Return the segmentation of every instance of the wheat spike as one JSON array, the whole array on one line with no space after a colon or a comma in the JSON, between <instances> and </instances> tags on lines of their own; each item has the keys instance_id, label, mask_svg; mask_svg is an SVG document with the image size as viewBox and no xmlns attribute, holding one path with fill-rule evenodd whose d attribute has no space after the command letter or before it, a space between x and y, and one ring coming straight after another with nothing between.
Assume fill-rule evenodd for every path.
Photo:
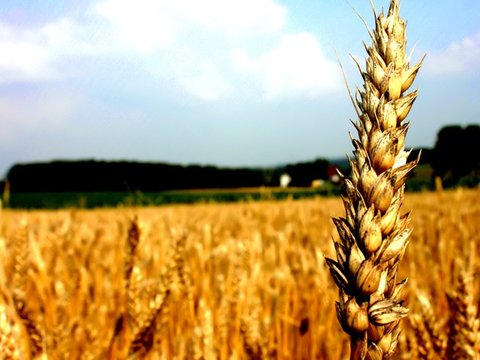
<instances>
[{"instance_id":1,"label":"wheat spike","mask_svg":"<svg viewBox=\"0 0 480 360\"><path fill-rule=\"evenodd\" d=\"M109 352L113 358L116 349L117 343L125 344L125 339L128 335L128 324L139 325L135 323L136 319L136 312L138 305L139 290L139 284L142 279L140 271L133 271L135 258L136 250L140 241L140 228L137 217L134 217L130 222L130 224L125 245L124 260L124 278L125 304L120 314L117 318L114 331L109 346Z\"/></svg>"},{"instance_id":2,"label":"wheat spike","mask_svg":"<svg viewBox=\"0 0 480 360\"><path fill-rule=\"evenodd\" d=\"M435 352L440 355L444 354L447 344L447 337L445 332L443 329L444 322L440 319L438 317L435 313L431 303L427 296L423 294L420 294L416 296L421 306L421 321L423 322L425 329L428 333L432 346Z\"/></svg>"},{"instance_id":3,"label":"wheat spike","mask_svg":"<svg viewBox=\"0 0 480 360\"><path fill-rule=\"evenodd\" d=\"M7 360L18 360L23 358L20 351L18 347L17 341L13 334L13 327L11 322L7 314L6 307L2 304L0 304L0 358Z\"/></svg>"},{"instance_id":4,"label":"wheat spike","mask_svg":"<svg viewBox=\"0 0 480 360\"><path fill-rule=\"evenodd\" d=\"M258 297L254 294L250 299L250 308L246 314L242 316L241 320L240 333L242 334L244 349L249 358L253 360L261 360L267 358L267 349L266 338L262 332L262 320L260 317L260 306Z\"/></svg>"},{"instance_id":5,"label":"wheat spike","mask_svg":"<svg viewBox=\"0 0 480 360\"><path fill-rule=\"evenodd\" d=\"M420 314L414 314L410 317L410 321L413 327L415 337L417 346L414 356L422 359L436 359L438 358L436 354L434 344L431 336L427 328L424 320Z\"/></svg>"},{"instance_id":6,"label":"wheat spike","mask_svg":"<svg viewBox=\"0 0 480 360\"><path fill-rule=\"evenodd\" d=\"M14 255L13 293L13 299L16 310L26 329L29 336L32 355L36 356L44 352L44 335L42 329L34 318L32 313L27 308L26 299L27 301L27 282L28 260L29 250L27 226L26 222L22 222L21 226L17 233L15 238Z\"/></svg>"},{"instance_id":7,"label":"wheat spike","mask_svg":"<svg viewBox=\"0 0 480 360\"><path fill-rule=\"evenodd\" d=\"M130 279L133 267L135 254L136 249L140 241L140 229L137 218L133 218L131 221L126 243L126 247L124 271L124 276L126 284L125 288L128 292L130 285Z\"/></svg>"},{"instance_id":8,"label":"wheat spike","mask_svg":"<svg viewBox=\"0 0 480 360\"><path fill-rule=\"evenodd\" d=\"M463 270L458 278L457 285L455 290L447 293L448 302L450 307L449 334L446 356L450 359L463 359L480 360L480 320L477 306L474 301L473 290L473 278L472 273Z\"/></svg>"},{"instance_id":9,"label":"wheat spike","mask_svg":"<svg viewBox=\"0 0 480 360\"><path fill-rule=\"evenodd\" d=\"M140 311L134 325L132 333L132 339L129 350L130 355L140 352L141 354L148 353L152 347L154 342L154 332L157 319L162 312L171 293L171 290L174 285L174 275L182 271L181 267L183 266L182 257L184 256L185 236L179 236L173 245L174 247L171 257L163 268L158 281L152 284L147 290L147 294L151 300L149 302L148 308Z\"/></svg>"},{"instance_id":10,"label":"wheat spike","mask_svg":"<svg viewBox=\"0 0 480 360\"><path fill-rule=\"evenodd\" d=\"M138 327L133 332L132 341L130 345L129 354L132 355L137 352L148 353L152 346L155 326L155 322L160 313L161 313L169 295L170 291L168 289L162 292L161 290L150 302L149 307L146 312L142 312L141 316L138 322Z\"/></svg>"},{"instance_id":11,"label":"wheat spike","mask_svg":"<svg viewBox=\"0 0 480 360\"><path fill-rule=\"evenodd\" d=\"M20 225L20 227L17 231L14 238L13 257L14 262L13 265L13 274L12 279L13 297L24 297L26 292L27 282L27 273L28 267L27 260L29 251L28 244L27 224L24 220Z\"/></svg>"},{"instance_id":12,"label":"wheat spike","mask_svg":"<svg viewBox=\"0 0 480 360\"><path fill-rule=\"evenodd\" d=\"M374 30L370 33L372 45L367 47L366 71L360 70L364 83L363 90L358 90L356 98L352 98L358 118L358 123L354 124L358 134L358 139L353 139L354 157L351 161L351 176L345 179L347 195L343 197L346 217L333 219L341 240L335 243L337 260L327 259L331 274L339 289L339 300L337 304L337 313L341 326L351 337L351 359L387 359L392 357L396 349L399 331L398 326L400 319L407 315L408 310L398 298L398 294L405 282L397 283L397 270L408 243L411 231L409 214L401 215L400 209L404 196L404 186L408 173L414 168L418 161L407 162L408 153L403 149L408 126L404 121L417 95L416 91L406 94L422 63L410 67L406 54L406 23L399 15L399 1L392 0L387 14L374 12L376 17Z\"/></svg>"},{"instance_id":13,"label":"wheat spike","mask_svg":"<svg viewBox=\"0 0 480 360\"><path fill-rule=\"evenodd\" d=\"M194 334L192 350L192 359L214 359L218 358L215 348L213 322L211 309L207 307L204 300L200 299L198 307L198 317L199 321L194 330Z\"/></svg>"}]
</instances>

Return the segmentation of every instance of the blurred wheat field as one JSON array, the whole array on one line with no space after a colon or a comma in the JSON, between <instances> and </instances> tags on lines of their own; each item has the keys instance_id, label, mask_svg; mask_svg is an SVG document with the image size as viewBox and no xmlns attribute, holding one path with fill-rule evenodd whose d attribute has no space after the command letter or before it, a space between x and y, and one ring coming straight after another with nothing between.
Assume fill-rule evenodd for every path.
<instances>
[{"instance_id":1,"label":"blurred wheat field","mask_svg":"<svg viewBox=\"0 0 480 360\"><path fill-rule=\"evenodd\" d=\"M153 359L340 359L348 357L348 339L338 324L335 311L336 287L328 272L324 257L335 255L332 239L337 237L331 218L344 215L340 198L319 198L311 200L112 209L44 211L25 211L3 210L0 216L0 358L97 359L148 358ZM407 194L403 211L412 211L413 234L400 270L401 279L408 274L409 281L404 291L412 316L402 322L404 329L399 346L402 358L420 358L429 341L435 346L435 336L421 340L429 332L421 330L426 313L418 294L430 300L432 313L440 333L446 328L452 306L447 293L453 290L469 258L474 282L478 283L480 260L474 256L480 251L480 190L458 190L446 192ZM132 221L136 216L139 230L139 243L131 259L133 267L126 277ZM470 292L470 314L478 321L479 285Z\"/></svg>"}]
</instances>

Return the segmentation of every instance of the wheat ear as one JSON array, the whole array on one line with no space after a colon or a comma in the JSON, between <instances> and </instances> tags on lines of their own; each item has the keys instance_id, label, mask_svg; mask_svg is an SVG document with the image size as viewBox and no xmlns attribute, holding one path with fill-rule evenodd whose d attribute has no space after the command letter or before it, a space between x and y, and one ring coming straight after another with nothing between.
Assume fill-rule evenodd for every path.
<instances>
[{"instance_id":1,"label":"wheat ear","mask_svg":"<svg viewBox=\"0 0 480 360\"><path fill-rule=\"evenodd\" d=\"M445 331L444 330L444 321L435 313L431 301L427 295L421 293L417 295L417 299L420 306L420 311L410 316L410 321L413 327L415 333L418 339L418 342L424 353L428 354L431 358L432 354L444 355L448 339ZM426 355L421 355L426 358Z\"/></svg>"},{"instance_id":2,"label":"wheat ear","mask_svg":"<svg viewBox=\"0 0 480 360\"><path fill-rule=\"evenodd\" d=\"M0 359L11 359L13 360L22 359L23 357L20 351L17 341L18 339L15 338L13 328L14 326L9 317L7 313L7 309L4 304L0 303Z\"/></svg>"},{"instance_id":3,"label":"wheat ear","mask_svg":"<svg viewBox=\"0 0 480 360\"><path fill-rule=\"evenodd\" d=\"M132 333L129 351L129 356L138 352L145 354L149 352L153 346L154 336L154 332L157 319L163 312L175 281L174 274L180 272L179 267L184 265L180 260L184 255L186 236L181 236L175 241L172 256L161 270L160 279L145 290L151 300L150 300L148 308L142 310L136 319Z\"/></svg>"},{"instance_id":4,"label":"wheat ear","mask_svg":"<svg viewBox=\"0 0 480 360\"><path fill-rule=\"evenodd\" d=\"M128 323L135 322L135 312L138 300L138 279L140 275L138 272L132 274L134 265L136 252L140 239L140 228L137 217L133 217L130 221L127 238L125 243L124 264L124 279L125 301L125 308L121 310L116 322L112 337L110 341L109 348L110 357L115 357L115 354L117 343L121 343L125 347L125 340L128 336ZM132 291L132 281L134 289Z\"/></svg>"},{"instance_id":5,"label":"wheat ear","mask_svg":"<svg viewBox=\"0 0 480 360\"><path fill-rule=\"evenodd\" d=\"M22 223L15 238L14 251L14 272L12 277L13 299L15 308L27 331L30 340L31 354L34 356L41 354L44 350L44 336L42 327L36 322L31 311L27 307L27 283L28 261L29 250L27 224L23 220Z\"/></svg>"},{"instance_id":6,"label":"wheat ear","mask_svg":"<svg viewBox=\"0 0 480 360\"><path fill-rule=\"evenodd\" d=\"M136 217L131 220L129 229L125 249L126 247L125 256L124 272L125 286L127 293L130 286L130 280L133 267L136 249L140 241L140 230L137 219Z\"/></svg>"},{"instance_id":7,"label":"wheat ear","mask_svg":"<svg viewBox=\"0 0 480 360\"><path fill-rule=\"evenodd\" d=\"M403 149L408 126L404 121L417 95L417 91L405 94L413 82L422 62L410 68L406 52L406 24L399 14L399 1L392 0L387 15L377 13L372 3L375 19L375 29L369 32L372 42L372 46L365 46L367 52L366 71L360 70L364 83L363 90L358 90L356 98L352 98L359 121L354 125L358 133L358 139L352 139L354 149L350 177L345 179L346 194L343 198L346 216L334 219L340 240L335 242L337 260L326 259L333 278L339 288L339 300L336 307L339 321L343 328L351 337L351 359L387 359L393 357L398 341L400 319L407 315L408 310L397 297L405 281L397 283L397 270L411 235L409 214L401 215L400 209L404 196L404 185L408 174L415 166L418 161L407 162L408 153Z\"/></svg>"},{"instance_id":8,"label":"wheat ear","mask_svg":"<svg viewBox=\"0 0 480 360\"><path fill-rule=\"evenodd\" d=\"M450 311L449 330L449 334L446 351L446 356L450 359L465 359L480 360L480 321L479 312L474 297L474 276L472 271L464 270L459 274L455 290L447 293L447 295Z\"/></svg>"}]
</instances>

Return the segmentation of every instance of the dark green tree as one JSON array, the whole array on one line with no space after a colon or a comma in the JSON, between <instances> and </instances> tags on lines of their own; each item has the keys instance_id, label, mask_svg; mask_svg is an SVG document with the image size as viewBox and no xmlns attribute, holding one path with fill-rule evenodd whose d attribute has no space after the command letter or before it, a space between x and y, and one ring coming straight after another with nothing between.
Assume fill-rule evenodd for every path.
<instances>
[{"instance_id":1,"label":"dark green tree","mask_svg":"<svg viewBox=\"0 0 480 360\"><path fill-rule=\"evenodd\" d=\"M432 165L434 172L434 176L439 176L450 184L455 184L463 177L478 173L480 165L480 126L476 125L469 125L464 128L458 125L452 126L445 126L438 132L435 147L433 151L432 161Z\"/></svg>"}]
</instances>

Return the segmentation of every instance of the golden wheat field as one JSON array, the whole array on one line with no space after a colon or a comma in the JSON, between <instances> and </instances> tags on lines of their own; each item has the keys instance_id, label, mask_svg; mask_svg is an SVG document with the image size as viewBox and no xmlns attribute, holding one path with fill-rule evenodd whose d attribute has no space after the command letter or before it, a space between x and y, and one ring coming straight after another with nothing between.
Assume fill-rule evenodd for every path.
<instances>
[{"instance_id":1,"label":"golden wheat field","mask_svg":"<svg viewBox=\"0 0 480 360\"><path fill-rule=\"evenodd\" d=\"M349 343L336 318L335 303L338 297L337 289L329 274L324 257L335 255L332 240L338 235L330 218L344 215L341 199L337 198L318 198L313 200L91 210L33 211L3 210L0 216L0 354L2 359L264 359L342 359L348 357ZM409 277L402 294L410 308L410 316L402 322L403 331L399 346L399 358L441 358L446 346L458 346L474 353L479 347L478 292L480 261L476 256L480 249L480 189L406 195L403 211L412 211L413 234L400 270L401 279Z\"/></svg>"}]
</instances>

